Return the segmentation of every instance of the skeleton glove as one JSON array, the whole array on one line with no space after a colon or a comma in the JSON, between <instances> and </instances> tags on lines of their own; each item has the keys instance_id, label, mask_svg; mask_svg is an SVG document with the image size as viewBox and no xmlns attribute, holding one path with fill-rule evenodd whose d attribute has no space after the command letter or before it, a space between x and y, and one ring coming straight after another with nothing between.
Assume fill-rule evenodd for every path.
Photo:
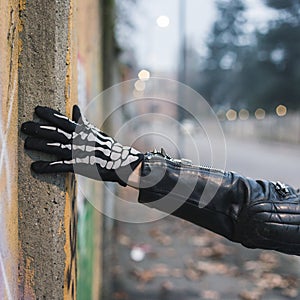
<instances>
[{"instance_id":1,"label":"skeleton glove","mask_svg":"<svg viewBox=\"0 0 300 300\"><path fill-rule=\"evenodd\" d=\"M34 109L37 116L49 123L43 124L30 121L23 123L21 128L22 132L31 136L26 138L24 148L32 150L36 150L56 155L57 159L53 161L36 161L31 164L32 170L37 173L74 172L84 176L98 180L117 182L124 186L127 184L128 178L133 171L139 164L144 159L144 155L131 147L122 145L88 122L81 114L79 107L74 104L73 111L72 120L51 108L38 106Z\"/></svg>"}]
</instances>

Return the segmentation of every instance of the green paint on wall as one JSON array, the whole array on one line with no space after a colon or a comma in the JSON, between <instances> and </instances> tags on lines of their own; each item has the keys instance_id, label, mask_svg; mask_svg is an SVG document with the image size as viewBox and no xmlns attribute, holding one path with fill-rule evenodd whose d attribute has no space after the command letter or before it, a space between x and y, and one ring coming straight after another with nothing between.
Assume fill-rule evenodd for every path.
<instances>
[{"instance_id":1,"label":"green paint on wall","mask_svg":"<svg viewBox=\"0 0 300 300\"><path fill-rule=\"evenodd\" d=\"M80 212L78 220L78 240L77 251L78 255L77 260L78 265L77 288L77 299L80 300L88 299L92 299L93 287L93 275L94 271L93 268L98 266L94 266L93 258L95 249L94 248L94 237L95 232L94 223L94 207L86 200L83 210Z\"/></svg>"}]
</instances>

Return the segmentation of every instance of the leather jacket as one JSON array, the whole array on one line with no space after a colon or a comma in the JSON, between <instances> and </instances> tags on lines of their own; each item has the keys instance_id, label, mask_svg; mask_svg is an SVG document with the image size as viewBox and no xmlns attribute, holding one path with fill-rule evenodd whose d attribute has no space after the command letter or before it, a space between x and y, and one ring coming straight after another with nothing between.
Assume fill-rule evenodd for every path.
<instances>
[{"instance_id":1,"label":"leather jacket","mask_svg":"<svg viewBox=\"0 0 300 300\"><path fill-rule=\"evenodd\" d=\"M256 180L242 176L233 172L229 172L192 165L183 160L172 159L162 149L162 153L154 152L146 153L142 166L140 183L139 202L184 219L221 235L234 242L238 242L249 248L256 248L276 250L288 254L300 255L300 192L279 182L272 182L264 180ZM207 198L202 199L205 193Z\"/></svg>"}]
</instances>

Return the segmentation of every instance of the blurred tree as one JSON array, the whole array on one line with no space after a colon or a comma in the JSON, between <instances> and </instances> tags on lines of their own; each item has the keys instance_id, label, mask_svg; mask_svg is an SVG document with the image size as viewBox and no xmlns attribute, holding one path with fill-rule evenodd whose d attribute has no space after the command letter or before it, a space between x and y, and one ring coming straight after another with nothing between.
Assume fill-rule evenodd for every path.
<instances>
[{"instance_id":1,"label":"blurred tree","mask_svg":"<svg viewBox=\"0 0 300 300\"><path fill-rule=\"evenodd\" d=\"M265 0L264 2L270 7L276 9L278 17L276 19L269 22L269 31L265 34L257 33L257 42L258 68L265 73L265 81L269 81L269 88L265 88L258 97L262 101L270 108L282 103L293 109L300 108L300 103L298 99L300 98L300 88L299 84L300 76L300 45L299 41L300 33L300 0Z\"/></svg>"},{"instance_id":2,"label":"blurred tree","mask_svg":"<svg viewBox=\"0 0 300 300\"><path fill-rule=\"evenodd\" d=\"M208 41L208 56L204 64L204 70L202 74L199 88L200 88L203 95L210 101L212 105L216 105L230 102L234 100L236 91L234 89L230 89L229 83L233 83L233 78L241 71L243 59L243 53L242 49L246 47L249 42L244 31L244 24L246 23L245 12L245 7L242 0L217 0L218 17L214 25ZM227 81L223 81L225 77Z\"/></svg>"},{"instance_id":3,"label":"blurred tree","mask_svg":"<svg viewBox=\"0 0 300 300\"><path fill-rule=\"evenodd\" d=\"M132 20L133 11L136 10L136 4L137 0L115 0L116 11L115 30L115 36L117 43L120 52L124 52L128 53L130 59L134 59L133 46L132 37L134 33L134 24Z\"/></svg>"},{"instance_id":4,"label":"blurred tree","mask_svg":"<svg viewBox=\"0 0 300 300\"><path fill-rule=\"evenodd\" d=\"M279 22L280 20L284 23L294 23L299 24L299 20L300 4L299 0L263 0L266 5L279 11L279 19L275 21Z\"/></svg>"},{"instance_id":5,"label":"blurred tree","mask_svg":"<svg viewBox=\"0 0 300 300\"><path fill-rule=\"evenodd\" d=\"M254 59L251 59L253 63L245 68L245 73L243 77L248 76L256 71L257 76L253 82L252 90L252 94L255 99L254 104L260 103L267 109L272 109L279 104L284 104L290 108L295 109L300 107L299 103L300 93L299 83L300 77L300 60L299 56L300 50L300 45L298 40L300 35L300 27L289 23L282 23L270 29L267 34L257 34L257 50Z\"/></svg>"},{"instance_id":6,"label":"blurred tree","mask_svg":"<svg viewBox=\"0 0 300 300\"><path fill-rule=\"evenodd\" d=\"M248 25L245 15L246 9L242 0L227 1L223 0L217 0L218 17L213 27L208 43L208 54L198 77L198 81L193 81L192 86L201 93L214 106L230 106L237 109L246 108L254 110L259 106L272 111L279 104L285 104L291 109L300 109L300 87L299 83L300 77L300 44L298 40L300 35L300 0L262 0L266 5L275 10L277 17L268 22L268 29L262 32L258 31L252 33L247 30Z\"/></svg>"},{"instance_id":7,"label":"blurred tree","mask_svg":"<svg viewBox=\"0 0 300 300\"><path fill-rule=\"evenodd\" d=\"M300 97L300 89L299 85L300 75L300 60L299 56L300 50L300 44L298 41L300 34L300 12L298 0L264 0L266 4L277 11L277 17L269 22L267 32L256 32L256 43L248 53L245 58L244 67L237 81L245 97L246 106L253 109L259 106L273 112L275 107L280 104L284 104L290 109L299 109L300 105L298 100Z\"/></svg>"}]
</instances>

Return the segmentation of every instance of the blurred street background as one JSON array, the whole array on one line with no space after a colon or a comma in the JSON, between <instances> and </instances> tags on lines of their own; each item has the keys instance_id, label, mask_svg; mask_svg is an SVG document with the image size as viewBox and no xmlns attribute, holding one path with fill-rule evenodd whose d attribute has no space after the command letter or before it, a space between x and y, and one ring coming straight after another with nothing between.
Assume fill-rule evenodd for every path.
<instances>
[{"instance_id":1,"label":"blurred street background","mask_svg":"<svg viewBox=\"0 0 300 300\"><path fill-rule=\"evenodd\" d=\"M250 250L174 217L169 216L158 221L142 224L133 224L122 222L118 222L115 234L116 241L114 250L112 274L114 281L112 299L223 299L229 300L238 299L299 299L299 285L300 267L299 258L270 251ZM300 146L277 142L264 142L252 139L231 137L226 139L227 143L227 168L255 178L266 178L272 180L286 180L297 187L299 183L298 178L300 159Z\"/></svg>"},{"instance_id":2,"label":"blurred street background","mask_svg":"<svg viewBox=\"0 0 300 300\"><path fill-rule=\"evenodd\" d=\"M300 0L217 0L213 1L181 0L148 1L142 0L116 0L117 19L116 26L116 39L120 48L119 57L124 79L137 78L136 91L142 97L145 82L150 77L162 77L177 80L191 87L204 97L217 116L223 130L226 146L226 168L257 179L279 180L299 188L300 144ZM114 230L111 275L113 280L110 297L117 300L153 299L243 299L247 300L270 299L299 299L300 262L298 258L269 251L249 250L229 242L222 238L181 220L169 216L158 221L141 224L134 224L117 221ZM201 154L201 136L192 117L179 113L174 116L186 130L180 133L175 125L154 118L139 125L132 134L140 135L150 129L157 133L166 133L175 139L181 155L198 163L206 164L206 153L199 160L193 148L196 142ZM153 135L143 150L159 149L163 145L167 152L177 155L172 146ZM197 117L201 114L196 103L191 103L193 115ZM119 191L130 198L136 198L136 193L132 190ZM148 108L148 114L162 111L162 107L153 106ZM223 149L223 140L216 148ZM187 98L178 101L189 102ZM141 112L147 113L145 106ZM123 211L116 213L127 214Z\"/></svg>"}]
</instances>

